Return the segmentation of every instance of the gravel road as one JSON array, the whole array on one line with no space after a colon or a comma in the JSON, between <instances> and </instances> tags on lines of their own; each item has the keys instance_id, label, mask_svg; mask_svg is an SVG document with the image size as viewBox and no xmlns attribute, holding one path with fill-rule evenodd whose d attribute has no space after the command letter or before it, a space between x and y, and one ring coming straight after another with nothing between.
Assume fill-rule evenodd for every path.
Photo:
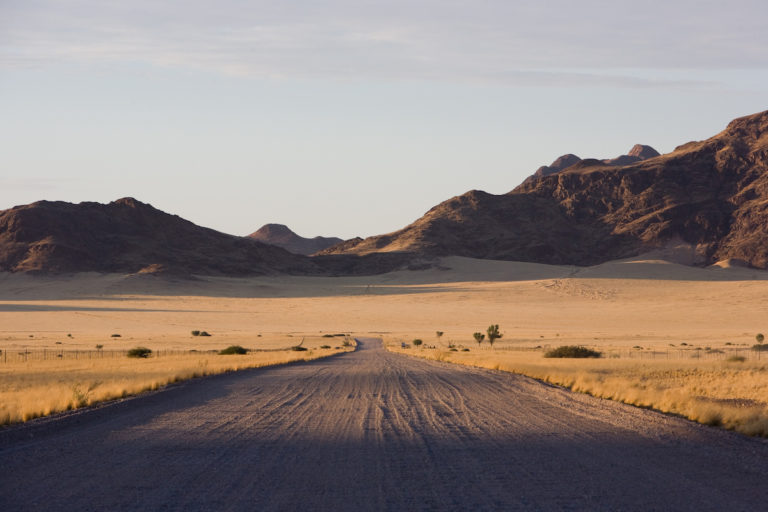
<instances>
[{"instance_id":1,"label":"gravel road","mask_svg":"<svg viewBox=\"0 0 768 512\"><path fill-rule=\"evenodd\" d=\"M624 405L566 391L511 374L451 365L387 353L377 339L362 339L356 352L308 363L246 371L187 382L153 394L78 413L0 431L0 511L99 510L267 511L272 510L614 510L766 510L768 506L768 443Z\"/></svg>"}]
</instances>

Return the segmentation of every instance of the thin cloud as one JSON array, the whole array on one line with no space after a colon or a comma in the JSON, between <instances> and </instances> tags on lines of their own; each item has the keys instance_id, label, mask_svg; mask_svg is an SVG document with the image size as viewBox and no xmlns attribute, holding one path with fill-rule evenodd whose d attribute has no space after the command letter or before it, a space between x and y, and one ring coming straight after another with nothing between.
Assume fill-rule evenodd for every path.
<instances>
[{"instance_id":1,"label":"thin cloud","mask_svg":"<svg viewBox=\"0 0 768 512\"><path fill-rule=\"evenodd\" d=\"M66 62L92 64L137 63L259 77L293 78L423 80L557 86L605 84L617 87L709 87L714 84L692 80L652 78L616 73L613 69L762 69L768 67L768 33L761 22L768 17L768 5L761 1L741 0L724 5L710 1L646 2L558 1L521 5L516 2L492 1L485 2L441 1L366 3L336 0L325 2L234 2L150 2L143 0L128 2L30 0L4 4L0 11L0 66L8 68ZM580 73L571 71L582 67L601 72Z\"/></svg>"}]
</instances>

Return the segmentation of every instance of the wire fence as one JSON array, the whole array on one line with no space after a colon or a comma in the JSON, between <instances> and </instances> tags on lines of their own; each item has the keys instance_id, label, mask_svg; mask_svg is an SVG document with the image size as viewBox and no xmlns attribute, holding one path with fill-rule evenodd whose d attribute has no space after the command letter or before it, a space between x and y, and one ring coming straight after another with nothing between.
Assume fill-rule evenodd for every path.
<instances>
[{"instance_id":1,"label":"wire fence","mask_svg":"<svg viewBox=\"0 0 768 512\"><path fill-rule=\"evenodd\" d=\"M59 349L0 349L0 364L39 361L60 361L108 359L115 359L127 357L129 350L117 350L111 349L107 350L89 349L85 350ZM217 354L219 350L153 350L148 357L155 358L172 357L170 356Z\"/></svg>"}]
</instances>

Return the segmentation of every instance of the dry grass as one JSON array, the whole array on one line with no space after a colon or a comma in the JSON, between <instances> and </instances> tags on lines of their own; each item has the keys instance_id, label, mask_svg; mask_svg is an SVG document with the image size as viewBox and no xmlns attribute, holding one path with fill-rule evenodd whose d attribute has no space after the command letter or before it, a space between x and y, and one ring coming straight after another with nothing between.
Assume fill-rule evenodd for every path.
<instances>
[{"instance_id":1,"label":"dry grass","mask_svg":"<svg viewBox=\"0 0 768 512\"><path fill-rule=\"evenodd\" d=\"M406 339L422 338L425 345L439 345L435 331L445 331L440 341L466 345L472 352L447 352L439 356L471 364L498 365L600 395L669 410L710 423L718 422L718 410L732 407L719 421L743 431L766 432L762 426L764 386L762 368L750 350L757 332L768 333L768 272L749 269L708 269L685 267L647 258L614 262L588 268L549 266L526 263L444 258L436 268L420 271L403 271L373 276L331 277L266 276L246 278L200 277L191 281L126 275L32 276L0 273L0 370L25 352L47 350L47 358L64 349L63 363L73 354L79 366L100 365L93 353L97 345L103 345L104 355L142 345L161 352L160 365L167 352L201 350L193 361L217 359L204 353L234 345L262 349L276 349L298 344L304 335L318 338L304 347L323 353L320 345L340 346L339 338L322 338L322 334L348 332ZM588 345L606 353L605 361L553 361L504 349L529 346ZM484 332L489 323L500 324L504 337L496 342L496 351L506 355L500 360L473 362L468 359L480 353L471 337L474 331ZM88 394L89 400L107 387L107 381L97 377L72 381L60 391L71 401L75 383L82 394L94 381L100 384ZM647 360L651 350L668 352L671 362ZM683 383L700 389L674 389L681 374ZM727 363L728 356L746 357L748 361ZM212 337L192 336L192 330L208 331ZM626 352L633 352L642 359L625 360ZM725 351L719 355L706 352L706 347ZM197 361L186 372L196 372ZM689 356L678 364L674 357ZM691 360L696 350L701 360ZM154 363L153 359L132 364ZM611 359L619 351L622 359Z\"/></svg>"},{"instance_id":2,"label":"dry grass","mask_svg":"<svg viewBox=\"0 0 768 512\"><path fill-rule=\"evenodd\" d=\"M9 362L0 365L0 425L25 421L38 417L74 409L159 388L169 384L192 378L238 370L314 359L353 349L345 348L318 349L320 340L310 339L304 344L311 348L304 352L293 351L284 342L281 348L270 342L273 351L253 352L246 355L220 355L208 352L192 352L140 359L132 359L124 356L74 360L70 359L56 359Z\"/></svg>"},{"instance_id":3,"label":"dry grass","mask_svg":"<svg viewBox=\"0 0 768 512\"><path fill-rule=\"evenodd\" d=\"M389 350L419 357L517 373L599 397L679 415L704 424L720 426L749 435L768 436L768 361L735 362L711 360L674 359L666 360L612 359L544 359L542 351L486 350L472 348L470 352L453 352L442 349L401 349L399 340L389 340L386 344Z\"/></svg>"}]
</instances>

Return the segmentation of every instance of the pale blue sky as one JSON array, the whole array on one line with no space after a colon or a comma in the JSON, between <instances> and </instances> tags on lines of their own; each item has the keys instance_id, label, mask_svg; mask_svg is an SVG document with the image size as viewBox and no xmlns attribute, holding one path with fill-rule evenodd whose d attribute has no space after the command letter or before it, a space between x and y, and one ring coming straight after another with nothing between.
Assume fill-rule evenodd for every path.
<instances>
[{"instance_id":1,"label":"pale blue sky","mask_svg":"<svg viewBox=\"0 0 768 512\"><path fill-rule=\"evenodd\" d=\"M234 234L246 234L269 222L283 222L302 235L367 236L401 228L441 201L474 188L500 194L511 190L538 167L569 151L583 157L615 157L640 142L666 153L684 142L717 134L734 117L768 109L768 36L764 28L768 7L763 1L551 1L547 2L477 1L168 1L0 0L0 209L43 199L110 201L128 195L203 225Z\"/></svg>"}]
</instances>

